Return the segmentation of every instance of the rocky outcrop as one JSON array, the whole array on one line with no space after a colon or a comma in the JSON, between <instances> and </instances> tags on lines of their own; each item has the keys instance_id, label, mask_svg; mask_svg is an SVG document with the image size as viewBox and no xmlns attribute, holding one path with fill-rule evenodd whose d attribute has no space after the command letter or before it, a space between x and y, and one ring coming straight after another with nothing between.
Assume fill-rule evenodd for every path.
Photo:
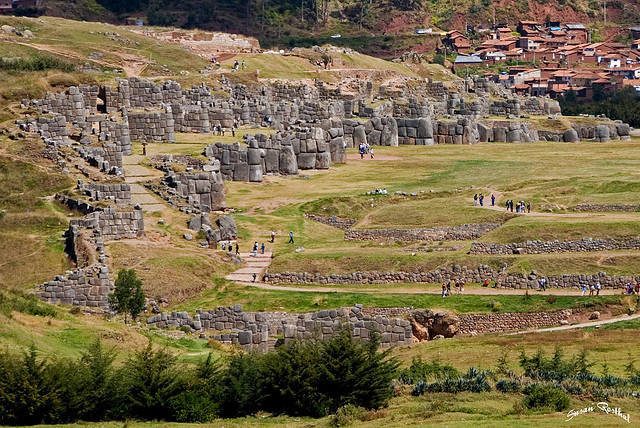
<instances>
[{"instance_id":1,"label":"rocky outcrop","mask_svg":"<svg viewBox=\"0 0 640 428\"><path fill-rule=\"evenodd\" d=\"M414 335L419 341L429 340L440 334L446 338L452 337L460 330L460 320L457 316L447 312L435 312L431 310L416 310L411 313L410 319Z\"/></svg>"}]
</instances>

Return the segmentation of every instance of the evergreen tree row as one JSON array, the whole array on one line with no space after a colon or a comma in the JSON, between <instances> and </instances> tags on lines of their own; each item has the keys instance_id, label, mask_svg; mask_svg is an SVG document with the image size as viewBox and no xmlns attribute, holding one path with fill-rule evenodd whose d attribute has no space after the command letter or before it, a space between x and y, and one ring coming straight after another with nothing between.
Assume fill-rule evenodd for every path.
<instances>
[{"instance_id":1,"label":"evergreen tree row","mask_svg":"<svg viewBox=\"0 0 640 428\"><path fill-rule=\"evenodd\" d=\"M393 393L391 383L399 364L385 352L378 352L379 339L375 338L369 342L355 341L346 330L332 340L296 342L281 346L268 354L242 354L231 357L227 364L210 356L194 368L178 363L175 357L163 349L155 349L150 345L136 353L121 366L114 366L115 352L104 348L99 341L91 345L80 359L39 359L34 347L21 356L6 351L0 355L0 425L26 425L133 419L187 422L205 422L220 417L238 417L264 411L276 414L303 415L321 417L335 412L339 407L349 404L370 409L382 408Z\"/></svg>"}]
</instances>

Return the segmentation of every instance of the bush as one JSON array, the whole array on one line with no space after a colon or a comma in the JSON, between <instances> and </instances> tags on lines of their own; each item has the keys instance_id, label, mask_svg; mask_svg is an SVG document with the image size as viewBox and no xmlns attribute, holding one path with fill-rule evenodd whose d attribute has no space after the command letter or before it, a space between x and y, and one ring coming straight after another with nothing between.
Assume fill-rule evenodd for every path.
<instances>
[{"instance_id":1,"label":"bush","mask_svg":"<svg viewBox=\"0 0 640 428\"><path fill-rule=\"evenodd\" d=\"M69 310L70 314L74 315L78 315L82 313L82 311L80 307L78 306L74 306Z\"/></svg>"},{"instance_id":2,"label":"bush","mask_svg":"<svg viewBox=\"0 0 640 428\"><path fill-rule=\"evenodd\" d=\"M496 384L496 390L497 390L504 393L513 392L518 392L520 389L520 384L516 381L501 379Z\"/></svg>"},{"instance_id":3,"label":"bush","mask_svg":"<svg viewBox=\"0 0 640 428\"><path fill-rule=\"evenodd\" d=\"M367 412L364 408L356 406L352 404L347 404L347 405L340 407L332 418L330 422L332 426L339 427L351 425L357 422L363 421Z\"/></svg>"},{"instance_id":4,"label":"bush","mask_svg":"<svg viewBox=\"0 0 640 428\"><path fill-rule=\"evenodd\" d=\"M70 72L74 70L74 65L62 61L50 56L38 55L33 55L29 57L13 59L8 59L0 58L0 70L9 71L25 72L34 71L42 71L54 69L66 72Z\"/></svg>"},{"instance_id":5,"label":"bush","mask_svg":"<svg viewBox=\"0 0 640 428\"><path fill-rule=\"evenodd\" d=\"M550 304L554 304L556 302L557 298L557 296L553 295L548 295L547 300L548 303Z\"/></svg>"},{"instance_id":6,"label":"bush","mask_svg":"<svg viewBox=\"0 0 640 428\"><path fill-rule=\"evenodd\" d=\"M488 304L489 308L494 312L498 312L500 311L502 307L502 303L497 301L495 301Z\"/></svg>"},{"instance_id":7,"label":"bush","mask_svg":"<svg viewBox=\"0 0 640 428\"><path fill-rule=\"evenodd\" d=\"M454 367L447 365L441 365L437 360L430 363L424 362L418 357L414 357L411 365L407 368L403 369L400 375L400 380L408 384L413 384L421 380L424 380L430 378L442 378L447 377L454 378L458 378L460 374Z\"/></svg>"},{"instance_id":8,"label":"bush","mask_svg":"<svg viewBox=\"0 0 640 428\"><path fill-rule=\"evenodd\" d=\"M539 409L548 408L559 412L567 409L570 404L569 396L564 392L558 389L548 385L531 385L522 391L529 396L523 398L523 404L529 409Z\"/></svg>"}]
</instances>

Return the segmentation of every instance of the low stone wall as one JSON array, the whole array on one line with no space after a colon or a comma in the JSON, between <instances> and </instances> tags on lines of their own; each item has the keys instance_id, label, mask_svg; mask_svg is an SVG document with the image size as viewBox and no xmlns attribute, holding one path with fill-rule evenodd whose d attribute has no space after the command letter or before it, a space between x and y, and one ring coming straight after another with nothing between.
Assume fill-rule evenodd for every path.
<instances>
[{"instance_id":1,"label":"low stone wall","mask_svg":"<svg viewBox=\"0 0 640 428\"><path fill-rule=\"evenodd\" d=\"M318 216L313 214L304 214L304 217L309 219L338 228L345 230L351 228L357 221L357 219L347 219L339 218L335 216L329 217Z\"/></svg>"},{"instance_id":2,"label":"low stone wall","mask_svg":"<svg viewBox=\"0 0 640 428\"><path fill-rule=\"evenodd\" d=\"M610 251L621 250L636 250L640 249L640 239L633 239L626 241L618 241L614 239L596 239L586 238L586 239L571 241L529 241L521 243L501 244L474 242L471 245L470 254L490 254L494 255L501 254L533 254L575 252Z\"/></svg>"},{"instance_id":3,"label":"low stone wall","mask_svg":"<svg viewBox=\"0 0 640 428\"><path fill-rule=\"evenodd\" d=\"M635 212L640 210L640 205L610 205L588 204L575 205L572 209L575 211L586 212Z\"/></svg>"},{"instance_id":4,"label":"low stone wall","mask_svg":"<svg viewBox=\"0 0 640 428\"><path fill-rule=\"evenodd\" d=\"M348 327L355 338L368 339L374 330L381 333L381 346L407 345L411 344L413 335L409 321L397 318L388 318L381 315L371 316L363 314L361 304L353 307L319 311L314 313L294 314L282 312L244 312L239 304L232 307L220 307L216 310L204 311L200 310L191 318L187 312L164 313L147 318L147 325L159 328L187 326L196 331L218 332L209 336L215 340L230 344L237 344L249 349L265 351L276 342L269 337L280 335L284 336L285 341L296 339L307 339L315 337L328 340L338 334L341 328Z\"/></svg>"},{"instance_id":5,"label":"low stone wall","mask_svg":"<svg viewBox=\"0 0 640 428\"><path fill-rule=\"evenodd\" d=\"M421 117L423 118L396 119L397 123L398 144L407 145L432 145L435 143L434 138L434 129L430 117Z\"/></svg>"},{"instance_id":6,"label":"low stone wall","mask_svg":"<svg viewBox=\"0 0 640 428\"><path fill-rule=\"evenodd\" d=\"M64 304L109 309L108 296L113 290L114 286L113 282L109 278L109 271L107 265L97 265L86 269L79 269L69 273L65 276L59 275L52 281L46 282L40 286L42 291L39 294L40 299L51 304Z\"/></svg>"},{"instance_id":7,"label":"low stone wall","mask_svg":"<svg viewBox=\"0 0 640 428\"><path fill-rule=\"evenodd\" d=\"M85 215L93 212L99 210L99 209L88 203L77 199L69 198L68 196L61 194L56 194L54 199L63 205L67 206L70 210L77 211Z\"/></svg>"},{"instance_id":8,"label":"low stone wall","mask_svg":"<svg viewBox=\"0 0 640 428\"><path fill-rule=\"evenodd\" d=\"M337 274L323 275L318 273L296 272L265 273L263 280L269 283L315 284L368 284L413 283L440 284L448 282L463 281L467 283L482 283L486 280L491 282L495 281L498 287L521 289L540 289L539 279L545 278L547 282L546 286L553 288L579 288L583 285L595 285L598 281L603 287L622 289L629 283L633 284L640 283L640 275L632 276L610 276L603 272L592 274L572 274L543 276L533 272L527 275L496 271L485 265L473 269L463 266L456 265L429 272L358 272L347 274Z\"/></svg>"},{"instance_id":9,"label":"low stone wall","mask_svg":"<svg viewBox=\"0 0 640 428\"><path fill-rule=\"evenodd\" d=\"M68 137L69 134L67 126L67 122L64 116L59 115L52 117L39 117L36 119L28 119L27 121L19 120L16 123L20 129L29 132L36 132L44 139L53 140L58 144L67 145L71 142Z\"/></svg>"},{"instance_id":10,"label":"low stone wall","mask_svg":"<svg viewBox=\"0 0 640 428\"><path fill-rule=\"evenodd\" d=\"M457 334L473 334L490 333L546 327L560 325L562 321L567 321L572 311L566 310L567 311L549 312L523 313L472 314L466 315L459 315L460 323L460 328Z\"/></svg>"},{"instance_id":11,"label":"low stone wall","mask_svg":"<svg viewBox=\"0 0 640 428\"><path fill-rule=\"evenodd\" d=\"M373 240L385 240L397 242L423 242L476 239L499 227L501 224L493 223L488 223L484 224L465 224L458 226L443 226L425 229L350 229L345 232L345 240L349 241L354 240L364 241Z\"/></svg>"},{"instance_id":12,"label":"low stone wall","mask_svg":"<svg viewBox=\"0 0 640 428\"><path fill-rule=\"evenodd\" d=\"M449 120L440 120L433 123L433 136L435 144L475 144L479 142L480 138L476 122L468 118L464 118L453 121Z\"/></svg>"},{"instance_id":13,"label":"low stone wall","mask_svg":"<svg viewBox=\"0 0 640 428\"><path fill-rule=\"evenodd\" d=\"M125 238L136 238L144 235L144 228L143 213L142 209L134 209L130 211L121 211L112 206L101 211L97 211L88 215L87 221L93 221L97 222L102 237L105 241L112 240L117 240Z\"/></svg>"},{"instance_id":14,"label":"low stone wall","mask_svg":"<svg viewBox=\"0 0 640 428\"><path fill-rule=\"evenodd\" d=\"M480 142L497 142L516 143L537 142L539 138L538 132L531 122L523 121L482 121L477 124Z\"/></svg>"}]
</instances>

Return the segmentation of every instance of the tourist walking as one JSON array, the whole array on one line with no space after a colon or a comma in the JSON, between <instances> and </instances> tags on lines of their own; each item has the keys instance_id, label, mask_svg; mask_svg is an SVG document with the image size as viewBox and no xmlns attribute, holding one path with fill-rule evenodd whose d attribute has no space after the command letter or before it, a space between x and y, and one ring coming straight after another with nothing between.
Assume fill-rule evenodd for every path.
<instances>
[{"instance_id":1,"label":"tourist walking","mask_svg":"<svg viewBox=\"0 0 640 428\"><path fill-rule=\"evenodd\" d=\"M527 212L530 213L531 207L531 205L529 201L527 204Z\"/></svg>"},{"instance_id":2,"label":"tourist walking","mask_svg":"<svg viewBox=\"0 0 640 428\"><path fill-rule=\"evenodd\" d=\"M264 254L265 250L265 245L266 244L262 243L261 248L261 254Z\"/></svg>"},{"instance_id":3,"label":"tourist walking","mask_svg":"<svg viewBox=\"0 0 640 428\"><path fill-rule=\"evenodd\" d=\"M257 240L254 244L253 249L254 257L257 257L258 247L258 245Z\"/></svg>"},{"instance_id":4,"label":"tourist walking","mask_svg":"<svg viewBox=\"0 0 640 428\"><path fill-rule=\"evenodd\" d=\"M475 194L474 197L474 206L477 206L478 202L478 194Z\"/></svg>"},{"instance_id":5,"label":"tourist walking","mask_svg":"<svg viewBox=\"0 0 640 428\"><path fill-rule=\"evenodd\" d=\"M288 243L294 243L294 238L292 230L291 232L290 230L289 235L290 239L289 239Z\"/></svg>"},{"instance_id":6,"label":"tourist walking","mask_svg":"<svg viewBox=\"0 0 640 428\"><path fill-rule=\"evenodd\" d=\"M540 284L540 288L543 290L541 291L546 291L546 278L541 278L539 282Z\"/></svg>"},{"instance_id":7,"label":"tourist walking","mask_svg":"<svg viewBox=\"0 0 640 428\"><path fill-rule=\"evenodd\" d=\"M594 295L595 289L595 285L591 284L589 288L589 295L592 296Z\"/></svg>"},{"instance_id":8,"label":"tourist walking","mask_svg":"<svg viewBox=\"0 0 640 428\"><path fill-rule=\"evenodd\" d=\"M444 282L442 285L442 297L444 298L446 295L446 285Z\"/></svg>"},{"instance_id":9,"label":"tourist walking","mask_svg":"<svg viewBox=\"0 0 640 428\"><path fill-rule=\"evenodd\" d=\"M246 70L246 64L244 59L242 62L242 69L245 70Z\"/></svg>"},{"instance_id":10,"label":"tourist walking","mask_svg":"<svg viewBox=\"0 0 640 428\"><path fill-rule=\"evenodd\" d=\"M480 193L479 198L480 205L482 208L483 204L484 197L482 193Z\"/></svg>"},{"instance_id":11,"label":"tourist walking","mask_svg":"<svg viewBox=\"0 0 640 428\"><path fill-rule=\"evenodd\" d=\"M257 274L255 273L253 273L253 282L256 282L257 276Z\"/></svg>"},{"instance_id":12,"label":"tourist walking","mask_svg":"<svg viewBox=\"0 0 640 428\"><path fill-rule=\"evenodd\" d=\"M495 197L492 193L491 196L491 206L495 206Z\"/></svg>"},{"instance_id":13,"label":"tourist walking","mask_svg":"<svg viewBox=\"0 0 640 428\"><path fill-rule=\"evenodd\" d=\"M600 296L599 295L601 289L601 285L598 281L597 283L596 286L596 296Z\"/></svg>"},{"instance_id":14,"label":"tourist walking","mask_svg":"<svg viewBox=\"0 0 640 428\"><path fill-rule=\"evenodd\" d=\"M270 232L271 237L271 241L269 242L274 243L275 236L275 232L273 231Z\"/></svg>"},{"instance_id":15,"label":"tourist walking","mask_svg":"<svg viewBox=\"0 0 640 428\"><path fill-rule=\"evenodd\" d=\"M581 287L582 292L581 295L582 296L584 296L587 290L587 286L583 284Z\"/></svg>"},{"instance_id":16,"label":"tourist walking","mask_svg":"<svg viewBox=\"0 0 640 428\"><path fill-rule=\"evenodd\" d=\"M238 255L239 255L239 245L237 241L236 243L236 247L235 254Z\"/></svg>"},{"instance_id":17,"label":"tourist walking","mask_svg":"<svg viewBox=\"0 0 640 428\"><path fill-rule=\"evenodd\" d=\"M450 282L447 282L446 288L447 292L447 295L450 296L451 294L451 286Z\"/></svg>"}]
</instances>

